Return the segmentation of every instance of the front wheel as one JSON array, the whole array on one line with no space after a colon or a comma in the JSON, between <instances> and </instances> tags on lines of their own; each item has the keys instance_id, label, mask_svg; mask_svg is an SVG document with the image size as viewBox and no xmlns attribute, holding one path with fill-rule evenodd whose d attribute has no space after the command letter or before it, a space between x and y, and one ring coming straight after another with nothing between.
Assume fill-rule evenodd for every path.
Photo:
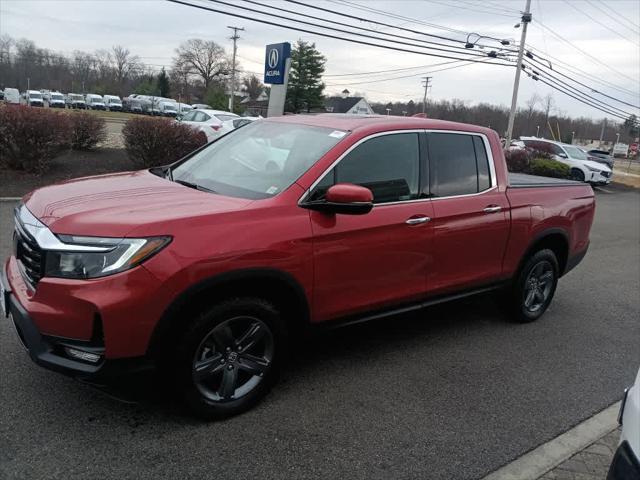
<instances>
[{"instance_id":1,"label":"front wheel","mask_svg":"<svg viewBox=\"0 0 640 480\"><path fill-rule=\"evenodd\" d=\"M583 182L585 181L585 175L583 171L577 168L573 168L572 170L571 168L571 179L576 181Z\"/></svg>"},{"instance_id":2,"label":"front wheel","mask_svg":"<svg viewBox=\"0 0 640 480\"><path fill-rule=\"evenodd\" d=\"M238 414L249 409L265 396L277 379L284 345L284 329L278 312L269 302L255 298L239 298L225 301L206 310L196 319L180 341L176 351L174 377L186 403L197 415L210 420L219 419Z\"/></svg>"},{"instance_id":3,"label":"front wheel","mask_svg":"<svg viewBox=\"0 0 640 480\"><path fill-rule=\"evenodd\" d=\"M557 259L553 251L548 249L543 249L532 255L525 263L519 273L511 292L511 302L513 318L516 322L525 323L535 321L543 315L552 301L558 281L559 269Z\"/></svg>"}]
</instances>

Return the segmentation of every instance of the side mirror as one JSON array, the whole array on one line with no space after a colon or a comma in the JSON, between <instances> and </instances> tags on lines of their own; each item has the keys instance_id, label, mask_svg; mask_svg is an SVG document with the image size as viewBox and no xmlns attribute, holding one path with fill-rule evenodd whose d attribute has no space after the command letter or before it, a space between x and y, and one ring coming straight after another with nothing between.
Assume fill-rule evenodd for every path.
<instances>
[{"instance_id":1,"label":"side mirror","mask_svg":"<svg viewBox=\"0 0 640 480\"><path fill-rule=\"evenodd\" d=\"M565 153L560 153L557 155L561 158L567 159L568 157L569 156Z\"/></svg>"},{"instance_id":2,"label":"side mirror","mask_svg":"<svg viewBox=\"0 0 640 480\"><path fill-rule=\"evenodd\" d=\"M361 215L370 212L373 207L373 194L368 188L348 183L332 185L326 192L325 199L316 201L308 202L302 205L303 207L327 213Z\"/></svg>"}]
</instances>

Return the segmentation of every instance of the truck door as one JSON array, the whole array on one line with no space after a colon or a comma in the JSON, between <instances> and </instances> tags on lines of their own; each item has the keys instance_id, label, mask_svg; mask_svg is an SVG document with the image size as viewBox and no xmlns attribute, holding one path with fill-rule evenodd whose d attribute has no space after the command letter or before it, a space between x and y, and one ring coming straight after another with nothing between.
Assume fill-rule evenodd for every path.
<instances>
[{"instance_id":1,"label":"truck door","mask_svg":"<svg viewBox=\"0 0 640 480\"><path fill-rule=\"evenodd\" d=\"M504 191L497 184L492 155L487 139L483 135L460 132L431 132L427 135L430 188L435 218L431 221L434 232L434 267L429 272L428 281L430 293L435 294L476 287L496 281L502 277L502 262L508 238L510 226L509 204Z\"/></svg>"},{"instance_id":2,"label":"truck door","mask_svg":"<svg viewBox=\"0 0 640 480\"><path fill-rule=\"evenodd\" d=\"M365 215L328 214L314 211L310 212L313 234L314 256L314 308L316 320L324 320L416 300L426 294L426 273L431 261L432 230L430 220L433 213L430 200L421 194L420 149L425 147L422 133L399 131L375 135L356 144L312 189L310 199L319 201L330 186L339 183L352 183L364 186L372 190L374 197L374 209Z\"/></svg>"}]
</instances>

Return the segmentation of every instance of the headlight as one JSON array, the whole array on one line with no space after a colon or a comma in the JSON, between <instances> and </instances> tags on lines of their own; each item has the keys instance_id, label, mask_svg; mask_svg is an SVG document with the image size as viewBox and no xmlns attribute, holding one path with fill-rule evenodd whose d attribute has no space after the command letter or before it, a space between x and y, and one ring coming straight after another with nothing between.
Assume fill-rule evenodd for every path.
<instances>
[{"instance_id":1,"label":"headlight","mask_svg":"<svg viewBox=\"0 0 640 480\"><path fill-rule=\"evenodd\" d=\"M600 169L591 167L589 166L587 166L588 170L591 170L589 171L600 173L601 171Z\"/></svg>"},{"instance_id":2,"label":"headlight","mask_svg":"<svg viewBox=\"0 0 640 480\"><path fill-rule=\"evenodd\" d=\"M170 237L132 238L108 238L59 235L58 238L68 247L63 250L52 250L46 251L45 270L45 276L80 279L96 278L113 274L132 268L159 251L170 241ZM74 246L79 247L74 252Z\"/></svg>"}]
</instances>

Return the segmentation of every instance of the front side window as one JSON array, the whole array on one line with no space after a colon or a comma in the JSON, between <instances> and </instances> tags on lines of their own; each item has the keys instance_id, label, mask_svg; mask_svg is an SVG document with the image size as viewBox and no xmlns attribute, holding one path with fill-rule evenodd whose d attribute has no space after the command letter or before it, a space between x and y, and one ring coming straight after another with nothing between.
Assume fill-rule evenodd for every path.
<instances>
[{"instance_id":1,"label":"front side window","mask_svg":"<svg viewBox=\"0 0 640 480\"><path fill-rule=\"evenodd\" d=\"M490 188L491 182L487 153L482 138L475 135L444 133L428 133L428 151L430 170L431 192L434 197L441 197L472 194L480 192Z\"/></svg>"},{"instance_id":2,"label":"front side window","mask_svg":"<svg viewBox=\"0 0 640 480\"><path fill-rule=\"evenodd\" d=\"M319 200L323 198L328 188L336 183L351 183L363 186L371 190L374 197L374 203L384 203L416 199L419 195L419 142L417 133L400 133L380 136L367 140L353 149L318 183L311 195L311 200Z\"/></svg>"},{"instance_id":3,"label":"front side window","mask_svg":"<svg viewBox=\"0 0 640 480\"><path fill-rule=\"evenodd\" d=\"M325 128L289 123L267 122L253 122L224 136L172 169L173 179L188 182L223 195L254 199L271 198L286 189L326 153L330 149L346 136L346 132Z\"/></svg>"},{"instance_id":4,"label":"front side window","mask_svg":"<svg viewBox=\"0 0 640 480\"><path fill-rule=\"evenodd\" d=\"M564 148L569 157L574 159L583 160L588 160L588 158L587 154L583 152L583 151L576 147L568 146L564 146Z\"/></svg>"}]
</instances>

